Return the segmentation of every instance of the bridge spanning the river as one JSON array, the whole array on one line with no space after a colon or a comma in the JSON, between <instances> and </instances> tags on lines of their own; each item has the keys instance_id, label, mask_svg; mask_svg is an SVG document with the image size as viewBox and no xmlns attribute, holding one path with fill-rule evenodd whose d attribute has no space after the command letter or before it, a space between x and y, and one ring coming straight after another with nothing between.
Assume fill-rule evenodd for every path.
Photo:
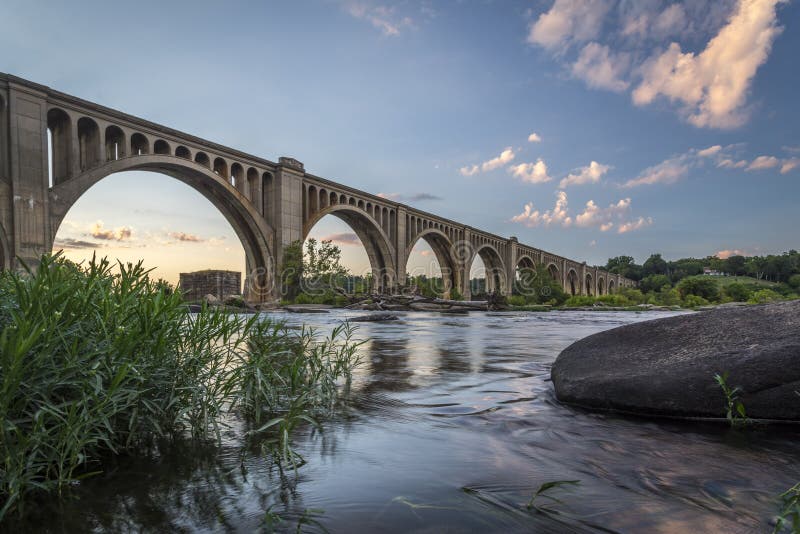
<instances>
[{"instance_id":1,"label":"bridge spanning the river","mask_svg":"<svg viewBox=\"0 0 800 534\"><path fill-rule=\"evenodd\" d=\"M344 220L360 238L369 258L376 290L388 291L406 284L406 263L419 238L429 243L441 268L446 293L455 288L466 297L470 296L469 272L475 257L480 256L486 268L486 289L509 294L518 269L544 265L568 294L602 295L636 283L623 277L519 242L515 237L506 238L305 172L303 164L294 158L280 157L277 163L224 146L87 101L11 75L0 73L0 265L4 268L18 268L19 259L34 267L42 253L51 251L57 231L66 214L82 194L105 177L115 173L134 170L158 172L179 179L205 196L219 209L238 235L246 254L245 296L253 303L276 298L281 290L274 274L281 272L284 248L292 242L305 239L317 221L329 214Z\"/></svg>"}]
</instances>

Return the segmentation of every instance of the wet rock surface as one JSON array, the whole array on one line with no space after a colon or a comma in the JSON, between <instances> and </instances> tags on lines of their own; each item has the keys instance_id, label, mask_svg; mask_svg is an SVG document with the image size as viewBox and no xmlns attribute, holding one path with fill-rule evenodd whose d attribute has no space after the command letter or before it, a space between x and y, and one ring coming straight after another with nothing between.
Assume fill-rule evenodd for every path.
<instances>
[{"instance_id":1,"label":"wet rock surface","mask_svg":"<svg viewBox=\"0 0 800 534\"><path fill-rule=\"evenodd\" d=\"M713 375L728 373L727 385L740 388L740 397L750 418L800 421L800 300L753 306L726 308L632 324L595 334L573 343L559 355L552 368L551 375L558 400L591 409L624 411L638 414L695 417L726 417L726 399Z\"/></svg>"}]
</instances>

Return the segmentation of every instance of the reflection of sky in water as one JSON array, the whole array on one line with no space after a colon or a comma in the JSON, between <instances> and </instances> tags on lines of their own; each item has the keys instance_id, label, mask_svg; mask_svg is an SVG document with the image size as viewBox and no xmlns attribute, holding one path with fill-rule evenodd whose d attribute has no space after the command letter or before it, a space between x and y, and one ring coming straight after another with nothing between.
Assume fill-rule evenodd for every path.
<instances>
[{"instance_id":1,"label":"reflection of sky in water","mask_svg":"<svg viewBox=\"0 0 800 534\"><path fill-rule=\"evenodd\" d=\"M361 323L358 334L372 339L363 348L365 364L355 377L350 408L318 432L307 429L298 436L297 448L310 462L300 469L297 481L290 473L282 490L280 474L252 455L246 456L247 478L240 475L237 429L226 434L224 450L202 457L191 451L161 461L123 463L118 474L88 482L80 492L81 502L66 506L54 524L82 525L91 520L112 529L121 523L152 528L225 529L249 531L258 528L268 507L295 519L307 507L326 511L318 518L330 531L437 532L444 530L491 532L592 532L598 527L631 532L719 532L770 531L767 522L776 510L774 497L800 479L800 441L788 430L774 429L737 434L722 426L625 418L584 412L556 404L548 377L555 355L571 342L596 331L663 314L554 312L546 313L473 313L463 318L424 313L407 314L394 323ZM558 516L529 513L523 506L542 482L580 479L580 486L556 491ZM288 321L313 323L323 332L342 319L362 312L337 312L323 315L284 316Z\"/></svg>"}]
</instances>

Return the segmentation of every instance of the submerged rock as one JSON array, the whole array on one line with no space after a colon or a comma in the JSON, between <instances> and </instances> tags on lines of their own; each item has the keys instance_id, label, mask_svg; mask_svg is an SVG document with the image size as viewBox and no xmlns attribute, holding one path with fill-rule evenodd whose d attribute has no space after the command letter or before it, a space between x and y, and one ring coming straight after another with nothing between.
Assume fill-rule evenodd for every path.
<instances>
[{"instance_id":1,"label":"submerged rock","mask_svg":"<svg viewBox=\"0 0 800 534\"><path fill-rule=\"evenodd\" d=\"M739 396L750 418L791 420L800 421L800 300L754 306L726 308L632 324L595 334L574 343L562 352L554 363L551 375L559 401L592 409L625 411L640 414L697 417L726 417L726 398L713 375L728 373L727 385L740 388Z\"/></svg>"},{"instance_id":2,"label":"submerged rock","mask_svg":"<svg viewBox=\"0 0 800 534\"><path fill-rule=\"evenodd\" d=\"M367 315L363 316L359 316L348 319L349 322L377 322L392 321L400 319L397 315L389 313L379 313L377 314Z\"/></svg>"}]
</instances>

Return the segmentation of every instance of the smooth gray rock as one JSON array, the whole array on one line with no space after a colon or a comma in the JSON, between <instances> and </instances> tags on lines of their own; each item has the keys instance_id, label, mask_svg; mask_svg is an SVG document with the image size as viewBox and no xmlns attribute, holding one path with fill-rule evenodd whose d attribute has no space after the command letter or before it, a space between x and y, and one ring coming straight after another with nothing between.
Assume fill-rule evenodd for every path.
<instances>
[{"instance_id":1,"label":"smooth gray rock","mask_svg":"<svg viewBox=\"0 0 800 534\"><path fill-rule=\"evenodd\" d=\"M563 402L593 409L622 411L640 414L697 417L726 417L725 397L713 376L728 372L728 385L741 387L740 399L744 404L749 417L800 421L800 300L754 306L726 308L632 324L596 334L575 342L559 355L553 366L551 374L557 398Z\"/></svg>"}]
</instances>

